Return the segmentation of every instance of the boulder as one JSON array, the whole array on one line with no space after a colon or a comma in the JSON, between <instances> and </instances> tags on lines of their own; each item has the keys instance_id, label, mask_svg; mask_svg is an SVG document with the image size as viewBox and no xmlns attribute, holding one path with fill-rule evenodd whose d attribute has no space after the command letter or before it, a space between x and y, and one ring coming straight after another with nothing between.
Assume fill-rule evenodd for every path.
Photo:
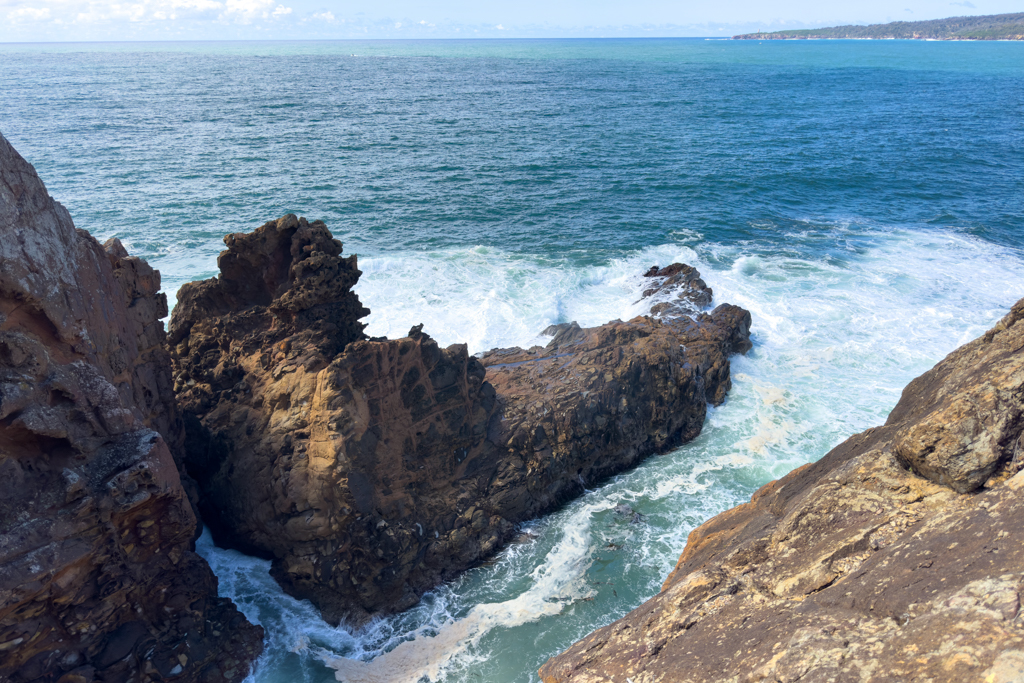
<instances>
[{"instance_id":1,"label":"boulder","mask_svg":"<svg viewBox=\"0 0 1024 683\"><path fill-rule=\"evenodd\" d=\"M101 245L87 233L75 229L67 210L51 198L32 167L0 136L0 679L17 683L32 681L241 681L262 649L262 629L248 623L229 600L217 597L217 581L204 560L191 551L197 525L173 455L182 451L183 429L175 407L161 317L168 313L158 272L128 253L116 239Z\"/></svg>"},{"instance_id":2,"label":"boulder","mask_svg":"<svg viewBox=\"0 0 1024 683\"><path fill-rule=\"evenodd\" d=\"M698 312L712 304L713 291L701 278L696 268L685 264L675 263L663 268L654 266L644 273L644 277L650 279L643 292L642 297L655 299L651 309L652 314L658 317L664 316L675 317Z\"/></svg>"},{"instance_id":3,"label":"boulder","mask_svg":"<svg viewBox=\"0 0 1024 683\"><path fill-rule=\"evenodd\" d=\"M475 359L462 344L443 349L418 326L402 339L364 339L358 318L368 314L351 290L359 275L355 257L345 258L323 223L287 216L244 235L229 235L219 278L182 286L170 327L178 395L188 429L187 468L202 484L201 509L218 543L273 559L273 575L289 594L311 599L331 623L409 607L427 590L486 559L514 537L516 524L554 509L598 481L697 435L709 402L720 403L729 387L728 353L749 347L749 313L728 305L690 317L638 318L586 330L573 324L558 327L548 348L495 350Z\"/></svg>"},{"instance_id":4,"label":"boulder","mask_svg":"<svg viewBox=\"0 0 1024 683\"><path fill-rule=\"evenodd\" d=\"M1024 391L1024 367L1019 358L1020 349L992 342L994 338L1006 339L1008 330L1017 325L1022 316L1020 306L1015 306L1011 312L981 339L964 346L934 370L911 382L904 391L900 402L886 424L901 424L895 437L894 452L901 463L924 477L962 493L974 491L981 487L1007 458L1020 451L1019 439L1024 406L1020 397Z\"/></svg>"},{"instance_id":5,"label":"boulder","mask_svg":"<svg viewBox=\"0 0 1024 683\"><path fill-rule=\"evenodd\" d=\"M909 384L885 425L852 437L819 460L761 488L748 502L709 520L690 534L684 553L659 594L619 620L600 629L547 662L539 672L544 683L691 681L1019 681L1024 671L1024 526L1024 457L1019 446L1024 426L1024 299L990 332L953 352L937 366Z\"/></svg>"}]
</instances>

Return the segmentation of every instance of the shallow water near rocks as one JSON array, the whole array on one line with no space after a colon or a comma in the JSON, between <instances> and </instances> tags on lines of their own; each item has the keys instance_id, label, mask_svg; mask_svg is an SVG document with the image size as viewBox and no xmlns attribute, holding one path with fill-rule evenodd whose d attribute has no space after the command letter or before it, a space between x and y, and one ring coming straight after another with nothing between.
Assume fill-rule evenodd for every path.
<instances>
[{"instance_id":1,"label":"shallow water near rocks","mask_svg":"<svg viewBox=\"0 0 1024 683\"><path fill-rule=\"evenodd\" d=\"M252 681L537 681L536 670L546 659L655 594L685 545L687 533L712 515L745 501L760 485L820 456L849 435L884 421L906 383L998 320L1024 292L1024 46L1011 44L710 42L694 40L581 41L0 45L0 130L33 164L82 229L121 241L161 269L170 298L182 282L214 275L221 236L291 212L325 220L365 272L357 288L370 313L368 334L401 336L417 323L443 344L466 343L471 352L544 341L537 334L551 323L577 321L584 326L642 314L640 273L679 260L698 267L719 301L745 306L753 314L753 351L732 361L734 386L725 405L712 409L699 439L605 482L582 482L580 499L524 528L524 536L489 563L428 594L416 608L355 630L328 627L309 604L286 597L267 574L268 563L214 547L205 535L198 544L220 578L221 591L267 629L268 646ZM644 516L638 523L614 509L623 503Z\"/></svg>"}]
</instances>

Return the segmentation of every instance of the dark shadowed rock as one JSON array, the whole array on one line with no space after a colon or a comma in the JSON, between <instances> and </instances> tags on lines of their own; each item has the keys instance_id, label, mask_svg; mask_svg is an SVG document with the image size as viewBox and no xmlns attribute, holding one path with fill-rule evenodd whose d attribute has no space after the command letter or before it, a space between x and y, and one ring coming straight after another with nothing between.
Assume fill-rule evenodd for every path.
<instances>
[{"instance_id":1,"label":"dark shadowed rock","mask_svg":"<svg viewBox=\"0 0 1024 683\"><path fill-rule=\"evenodd\" d=\"M191 550L196 524L171 451L181 448L182 428L174 404L161 317L166 315L166 300L159 292L159 274L112 239L103 247L87 233L75 229L67 211L51 198L32 167L0 136L0 681L80 681L241 681L262 648L262 629L246 622L229 600L217 597L217 582L206 563Z\"/></svg>"},{"instance_id":2,"label":"dark shadowed rock","mask_svg":"<svg viewBox=\"0 0 1024 683\"><path fill-rule=\"evenodd\" d=\"M178 395L189 427L189 469L203 485L202 511L220 543L273 558L273 575L289 593L313 600L331 623L411 606L424 591L482 561L515 537L516 524L550 510L579 494L590 484L694 437L703 424L707 402L721 403L730 384L727 356L749 336L750 314L730 305L693 317L642 318L589 329L570 324L553 327L547 348L494 350L477 360L460 344L443 349L417 326L402 340L363 339L358 319L367 313L350 290L359 275L354 257L345 258L324 225L289 216L244 235L229 235L220 278L183 286L171 325Z\"/></svg>"},{"instance_id":3,"label":"dark shadowed rock","mask_svg":"<svg viewBox=\"0 0 1024 683\"><path fill-rule=\"evenodd\" d=\"M553 337L548 344L548 348L557 348L567 343L577 341L584 336L583 330L576 321L569 323L564 323L548 326L541 334L545 336L551 336Z\"/></svg>"},{"instance_id":4,"label":"dark shadowed rock","mask_svg":"<svg viewBox=\"0 0 1024 683\"><path fill-rule=\"evenodd\" d=\"M989 333L953 352L937 366L909 384L885 425L852 437L819 460L761 488L750 501L709 520L690 534L684 553L659 594L622 619L600 629L545 664L539 672L544 683L687 681L987 681L1009 683L1024 677L1024 525L1024 475L1019 447L1024 424L1024 299Z\"/></svg>"}]
</instances>

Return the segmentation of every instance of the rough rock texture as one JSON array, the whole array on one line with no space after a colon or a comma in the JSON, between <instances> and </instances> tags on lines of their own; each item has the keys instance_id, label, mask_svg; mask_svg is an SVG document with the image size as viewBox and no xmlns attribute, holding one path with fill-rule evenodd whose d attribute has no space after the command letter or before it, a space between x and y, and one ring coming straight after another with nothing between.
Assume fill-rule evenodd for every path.
<instances>
[{"instance_id":1,"label":"rough rock texture","mask_svg":"<svg viewBox=\"0 0 1024 683\"><path fill-rule=\"evenodd\" d=\"M643 275L651 279L651 283L643 292L642 298L652 298L656 301L651 308L652 315L663 317L676 317L696 313L712 304L713 292L700 277L699 272L690 265L675 263L660 269L655 265Z\"/></svg>"},{"instance_id":2,"label":"rough rock texture","mask_svg":"<svg viewBox=\"0 0 1024 683\"><path fill-rule=\"evenodd\" d=\"M183 286L171 325L176 387L189 430L189 470L203 485L201 508L219 543L273 558L273 575L290 594L312 599L331 623L411 606L424 591L483 560L513 536L516 523L546 512L581 492L584 485L635 464L643 456L675 446L699 433L708 402L721 403L729 386L728 352L749 348L749 313L729 305L692 319L638 319L585 330L574 324L559 326L548 348L496 350L478 361L460 344L443 349L417 326L403 339L363 339L358 318L368 313L349 290L359 276L354 257L345 258L323 223L287 216L248 235L228 235L219 278Z\"/></svg>"},{"instance_id":3,"label":"rough rock texture","mask_svg":"<svg viewBox=\"0 0 1024 683\"><path fill-rule=\"evenodd\" d=\"M821 459L761 488L749 502L713 518L691 533L683 556L658 595L622 619L599 630L545 664L540 673L544 682L669 681L978 681L1005 683L1024 681L1024 524L1024 456L1021 452L1024 397L1024 299L991 332L957 350L907 387L885 425L850 438Z\"/></svg>"},{"instance_id":4,"label":"rough rock texture","mask_svg":"<svg viewBox=\"0 0 1024 683\"><path fill-rule=\"evenodd\" d=\"M87 233L76 230L66 209L51 199L32 167L0 136L0 680L81 683L92 681L239 681L262 648L262 630L247 623L228 599L217 598L217 581L204 561L190 550L196 523L169 446L180 448L182 429L174 405L161 317L166 315L166 300L159 291L159 274L112 239L103 247Z\"/></svg>"}]
</instances>

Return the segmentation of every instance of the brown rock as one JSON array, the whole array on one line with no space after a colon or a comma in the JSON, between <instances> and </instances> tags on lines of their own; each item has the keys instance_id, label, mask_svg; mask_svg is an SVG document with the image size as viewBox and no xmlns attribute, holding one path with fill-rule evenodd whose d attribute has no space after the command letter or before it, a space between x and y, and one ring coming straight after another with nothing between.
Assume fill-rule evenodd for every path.
<instances>
[{"instance_id":1,"label":"brown rock","mask_svg":"<svg viewBox=\"0 0 1024 683\"><path fill-rule=\"evenodd\" d=\"M1020 349L992 344L992 339L1014 326L1023 315L1017 306L1010 314L982 338L957 350L955 362L944 362L933 371L913 381L905 390L904 396L913 399L901 401L887 423L905 422L896 437L895 452L900 461L922 476L962 493L976 490L988 480L1000 463L1011 457L1018 444L1022 412L1021 394L1024 390L1024 368L1014 360Z\"/></svg>"},{"instance_id":2,"label":"brown rock","mask_svg":"<svg viewBox=\"0 0 1024 683\"><path fill-rule=\"evenodd\" d=\"M363 340L357 319L367 313L349 290L359 276L354 256L345 259L324 225L288 216L245 235L228 236L219 279L183 286L171 325L178 393L189 429L189 470L203 484L202 510L219 543L273 558L273 575L289 593L313 600L330 622L412 606L424 591L482 561L514 537L515 524L545 512L582 492L585 486L698 434L709 402L720 403L729 387L728 352L748 344L750 315L731 305L691 318L641 318L585 330L576 325L558 326L547 349L491 351L478 361L461 344L442 349L417 326L402 340ZM238 278L269 285L236 285Z\"/></svg>"},{"instance_id":3,"label":"brown rock","mask_svg":"<svg viewBox=\"0 0 1024 683\"><path fill-rule=\"evenodd\" d=\"M166 301L159 291L159 274L140 259L130 257L115 239L102 246L86 232L76 230L66 209L50 198L33 168L0 136L0 679L12 681L154 681L169 677L198 682L226 651L249 663L262 650L262 629L248 624L229 600L217 597L217 581L204 561L190 550L196 523L169 447L180 448L182 431L171 394L170 369L160 317L166 314ZM244 665L231 680L242 680L249 667Z\"/></svg>"},{"instance_id":4,"label":"brown rock","mask_svg":"<svg viewBox=\"0 0 1024 683\"><path fill-rule=\"evenodd\" d=\"M710 306L713 298L713 290L700 278L700 274L694 267L685 264L675 263L663 268L654 266L643 275L652 279L651 284L643 291L642 298L654 298L658 301L651 307L652 314L658 317L666 316L671 317L694 314Z\"/></svg>"},{"instance_id":5,"label":"brown rock","mask_svg":"<svg viewBox=\"0 0 1024 683\"><path fill-rule=\"evenodd\" d=\"M544 682L649 681L1015 681L1024 672L1024 615L1020 612L1024 579L1024 471L1020 473L1024 360L1024 299L991 332L961 348L907 387L885 425L853 437L819 460L761 488L749 502L713 518L691 533L682 557L659 594L622 619L599 630L547 662L539 672Z\"/></svg>"}]
</instances>

